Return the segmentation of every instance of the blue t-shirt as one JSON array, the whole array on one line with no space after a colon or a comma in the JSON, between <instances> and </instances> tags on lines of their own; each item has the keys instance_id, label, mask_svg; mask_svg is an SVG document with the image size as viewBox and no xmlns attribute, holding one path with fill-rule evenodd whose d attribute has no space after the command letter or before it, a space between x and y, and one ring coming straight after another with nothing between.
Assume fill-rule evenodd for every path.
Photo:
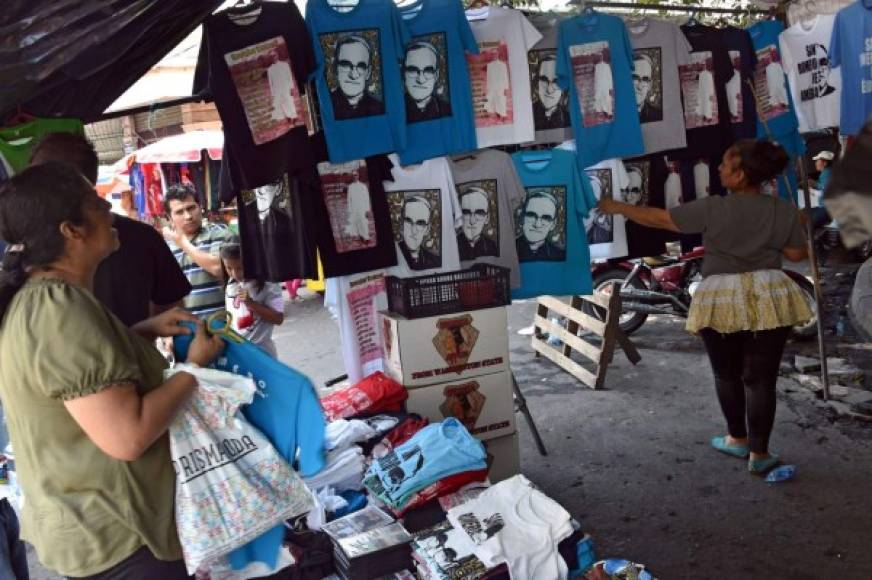
<instances>
[{"instance_id":1,"label":"blue t-shirt","mask_svg":"<svg viewBox=\"0 0 872 580\"><path fill-rule=\"evenodd\" d=\"M460 0L420 0L402 9L402 16L412 37L401 62L407 125L407 147L397 152L403 165L418 163L431 158L474 150L477 146L472 101L471 83L465 53L477 54L479 50Z\"/></svg>"},{"instance_id":2,"label":"blue t-shirt","mask_svg":"<svg viewBox=\"0 0 872 580\"><path fill-rule=\"evenodd\" d=\"M818 188L820 191L824 191L829 183L832 171L830 167L825 167L820 173L818 180Z\"/></svg>"},{"instance_id":3,"label":"blue t-shirt","mask_svg":"<svg viewBox=\"0 0 872 580\"><path fill-rule=\"evenodd\" d=\"M628 157L645 153L632 78L633 68L632 58L633 52L626 28L622 20L615 16L595 12L591 15L579 16L566 20L559 25L558 36L557 69L558 82L564 90L569 90L570 114L577 145L580 167L590 167L605 159Z\"/></svg>"},{"instance_id":4,"label":"blue t-shirt","mask_svg":"<svg viewBox=\"0 0 872 580\"><path fill-rule=\"evenodd\" d=\"M329 5L327 0L312 0L306 6L306 22L312 37L317 67L315 74L321 115L330 161L336 163L366 158L373 155L403 150L407 146L403 86L400 71L405 46L410 40L408 31L395 4L390 0L362 0L347 12L340 12Z\"/></svg>"},{"instance_id":5,"label":"blue t-shirt","mask_svg":"<svg viewBox=\"0 0 872 580\"><path fill-rule=\"evenodd\" d=\"M314 475L325 466L324 434L326 422L317 396L310 380L247 341L242 343L225 340L225 351L212 366L217 369L253 378L258 388L258 393L251 404L244 406L241 410L246 419L266 436L281 456L292 464L297 461L300 474L304 477ZM280 547L284 537L284 524L277 526L228 555L232 568L238 570L254 562L263 562L271 568L275 566ZM174 349L177 360L186 360L192 336L183 335L175 338Z\"/></svg>"},{"instance_id":6,"label":"blue t-shirt","mask_svg":"<svg viewBox=\"0 0 872 580\"><path fill-rule=\"evenodd\" d=\"M521 275L521 287L512 290L512 297L517 299L548 295L584 295L591 294L590 253L583 221L597 202L586 173L579 171L575 155L568 151L556 149L548 151L517 152L512 157L526 194L515 209L516 243Z\"/></svg>"},{"instance_id":7,"label":"blue t-shirt","mask_svg":"<svg viewBox=\"0 0 872 580\"><path fill-rule=\"evenodd\" d=\"M842 74L841 109L840 129L842 134L855 135L859 133L867 119L872 113L872 11L863 6L862 0L844 8L837 13L830 43L830 66L835 68L841 67Z\"/></svg>"},{"instance_id":8,"label":"blue t-shirt","mask_svg":"<svg viewBox=\"0 0 872 580\"><path fill-rule=\"evenodd\" d=\"M779 36L785 27L779 20L766 20L757 23L748 28L756 55L756 62L754 81L757 99L760 104L757 108L757 138L767 138L767 132L763 124L765 120L773 139L780 141L784 137L798 132L799 125L780 55Z\"/></svg>"},{"instance_id":9,"label":"blue t-shirt","mask_svg":"<svg viewBox=\"0 0 872 580\"><path fill-rule=\"evenodd\" d=\"M447 418L442 422L429 425L418 432L409 440L398 446L385 456L373 462L364 477L364 483L369 490L386 503L398 508L405 506L412 494L455 473L486 469L486 454L482 443L470 435L466 428L455 418Z\"/></svg>"}]
</instances>

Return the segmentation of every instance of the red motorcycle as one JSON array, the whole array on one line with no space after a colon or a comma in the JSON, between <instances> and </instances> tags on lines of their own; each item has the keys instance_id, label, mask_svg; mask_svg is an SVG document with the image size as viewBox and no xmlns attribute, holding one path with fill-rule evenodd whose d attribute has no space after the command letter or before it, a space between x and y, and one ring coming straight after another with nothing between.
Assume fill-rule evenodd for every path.
<instances>
[{"instance_id":1,"label":"red motorcycle","mask_svg":"<svg viewBox=\"0 0 872 580\"><path fill-rule=\"evenodd\" d=\"M610 293L614 282L621 286L622 310L619 325L626 334L631 334L643 325L649 314L677 316L687 318L693 293L702 281L701 269L704 256L704 248L698 247L692 251L676 257L666 256L633 260L601 262L593 265L592 272L594 293ZM783 270L805 292L814 308L814 286L806 277L792 270ZM814 318L806 324L794 327L792 335L798 339L809 339L816 336L817 312ZM603 312L589 312L600 318Z\"/></svg>"}]
</instances>

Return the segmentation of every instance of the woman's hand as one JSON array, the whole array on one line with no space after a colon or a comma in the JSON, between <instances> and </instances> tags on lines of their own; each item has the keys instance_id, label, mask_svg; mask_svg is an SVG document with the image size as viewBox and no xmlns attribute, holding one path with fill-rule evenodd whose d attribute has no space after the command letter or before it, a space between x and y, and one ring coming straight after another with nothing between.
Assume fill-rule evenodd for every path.
<instances>
[{"instance_id":1,"label":"woman's hand","mask_svg":"<svg viewBox=\"0 0 872 580\"><path fill-rule=\"evenodd\" d=\"M170 337L185 334L191 334L190 328L181 324L183 322L189 322L198 323L198 318L192 314L181 308L176 307L160 314L142 321L134 325L131 329L142 336L150 340L160 337Z\"/></svg>"},{"instance_id":2,"label":"woman's hand","mask_svg":"<svg viewBox=\"0 0 872 580\"><path fill-rule=\"evenodd\" d=\"M223 350L225 345L223 339L217 335L209 335L206 331L205 323L198 322L194 338L190 345L188 352L187 362L195 364L199 366L207 366L216 358L220 355Z\"/></svg>"},{"instance_id":3,"label":"woman's hand","mask_svg":"<svg viewBox=\"0 0 872 580\"><path fill-rule=\"evenodd\" d=\"M620 208L622 204L616 201L610 197L602 197L599 202L597 208L599 212L603 214L610 215L620 213Z\"/></svg>"}]
</instances>

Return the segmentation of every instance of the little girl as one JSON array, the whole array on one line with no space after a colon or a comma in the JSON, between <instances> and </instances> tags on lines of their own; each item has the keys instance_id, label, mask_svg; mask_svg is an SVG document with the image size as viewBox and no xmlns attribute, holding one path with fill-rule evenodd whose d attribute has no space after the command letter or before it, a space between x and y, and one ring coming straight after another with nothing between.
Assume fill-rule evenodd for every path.
<instances>
[{"instance_id":1,"label":"little girl","mask_svg":"<svg viewBox=\"0 0 872 580\"><path fill-rule=\"evenodd\" d=\"M241 247L237 241L222 244L220 251L226 300L226 309L232 316L232 328L243 337L263 349L276 359L276 348L272 338L273 326L282 324L284 317L284 301L280 284L266 282L262 280L248 280L244 279Z\"/></svg>"}]
</instances>

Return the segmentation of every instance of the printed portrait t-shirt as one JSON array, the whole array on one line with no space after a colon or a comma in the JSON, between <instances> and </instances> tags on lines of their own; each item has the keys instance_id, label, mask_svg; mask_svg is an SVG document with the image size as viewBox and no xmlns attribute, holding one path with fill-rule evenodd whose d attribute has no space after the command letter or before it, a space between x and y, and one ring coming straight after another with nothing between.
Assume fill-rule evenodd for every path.
<instances>
[{"instance_id":1,"label":"printed portrait t-shirt","mask_svg":"<svg viewBox=\"0 0 872 580\"><path fill-rule=\"evenodd\" d=\"M233 144L234 163L230 165L233 181L239 188L254 188L279 179L284 173L313 164L306 127L306 114L303 103L306 81L315 66L311 41L300 13L293 3L268 2L259 5L259 11L247 7L241 10L229 9L206 18L194 80L193 94L212 93L228 141Z\"/></svg>"},{"instance_id":2,"label":"printed portrait t-shirt","mask_svg":"<svg viewBox=\"0 0 872 580\"><path fill-rule=\"evenodd\" d=\"M328 278L368 271L395 265L397 261L389 210L382 183L391 179L391 164L386 156L376 156L366 159L337 164L322 162L317 167L320 182L315 189L321 195L315 204L316 222L314 230L324 274Z\"/></svg>"},{"instance_id":3,"label":"printed portrait t-shirt","mask_svg":"<svg viewBox=\"0 0 872 580\"><path fill-rule=\"evenodd\" d=\"M563 87L570 92L570 111L580 167L587 167L606 159L636 155L645 151L632 82L633 65L632 60L633 53L626 27L621 19L615 16L595 12L589 15L577 16L560 23L557 73Z\"/></svg>"},{"instance_id":4,"label":"printed portrait t-shirt","mask_svg":"<svg viewBox=\"0 0 872 580\"><path fill-rule=\"evenodd\" d=\"M325 0L312 0L306 6L306 20L312 39L318 69L315 75L322 122L330 161L338 163L405 149L407 145L403 86L400 65L410 36L395 4L389 0L360 0L354 7L336 10Z\"/></svg>"},{"instance_id":5,"label":"printed portrait t-shirt","mask_svg":"<svg viewBox=\"0 0 872 580\"><path fill-rule=\"evenodd\" d=\"M494 6L465 12L479 48L478 55L467 55L473 98L473 112L475 119L478 148L500 145L526 143L534 140L535 134L531 104L530 84L528 78L527 52L541 39L541 35L520 11Z\"/></svg>"},{"instance_id":6,"label":"printed portrait t-shirt","mask_svg":"<svg viewBox=\"0 0 872 580\"><path fill-rule=\"evenodd\" d=\"M518 175L525 189L525 196L515 210L516 235L515 239L521 272L521 287L512 290L512 297L517 299L548 295L582 295L591 293L590 256L584 228L584 220L597 202L587 176L579 171L576 156L570 151L555 149L550 151L519 152L512 155Z\"/></svg>"},{"instance_id":7,"label":"printed portrait t-shirt","mask_svg":"<svg viewBox=\"0 0 872 580\"><path fill-rule=\"evenodd\" d=\"M626 219L620 215L608 215L599 212L597 208L592 208L589 217L584 221L591 260L622 257L628 253L626 226ZM584 169L589 179L594 196L598 201L604 197L633 204L637 199L632 195L625 197L625 192L629 191L630 181L629 175L620 159L614 159L601 162L594 166Z\"/></svg>"},{"instance_id":8,"label":"printed portrait t-shirt","mask_svg":"<svg viewBox=\"0 0 872 580\"><path fill-rule=\"evenodd\" d=\"M832 51L830 44L835 22L835 15L819 14L807 24L801 20L780 34L779 38L782 61L788 77L788 82L796 109L800 132L805 133L839 126L840 120L842 76L841 68L832 68Z\"/></svg>"},{"instance_id":9,"label":"printed portrait t-shirt","mask_svg":"<svg viewBox=\"0 0 872 580\"><path fill-rule=\"evenodd\" d=\"M443 157L434 158L417 165L402 167L396 155L392 153L389 157L393 165L393 182L384 182L390 211L397 256L397 265L388 270L388 274L401 278L460 270L460 260L457 243L456 230L461 221L461 211L448 160Z\"/></svg>"},{"instance_id":10,"label":"printed portrait t-shirt","mask_svg":"<svg viewBox=\"0 0 872 580\"><path fill-rule=\"evenodd\" d=\"M841 69L843 91L841 103L840 126L843 135L857 135L872 112L872 11L866 9L862 1L859 0L837 12L830 44L831 67Z\"/></svg>"},{"instance_id":11,"label":"printed portrait t-shirt","mask_svg":"<svg viewBox=\"0 0 872 580\"><path fill-rule=\"evenodd\" d=\"M467 268L476 263L490 263L511 269L510 283L513 288L520 286L520 273L515 242L515 224L513 211L524 198L524 190L519 180L511 157L503 152L489 149L458 157L450 162L462 214L461 224L457 231L457 241L462 267Z\"/></svg>"},{"instance_id":12,"label":"printed portrait t-shirt","mask_svg":"<svg viewBox=\"0 0 872 580\"><path fill-rule=\"evenodd\" d=\"M529 73L533 103L533 115L535 131L535 142L541 144L562 142L573 137L569 109L569 93L561 87L557 77L557 57L558 15L553 13L542 13L531 16L530 21L542 35L542 39L528 52Z\"/></svg>"},{"instance_id":13,"label":"printed portrait t-shirt","mask_svg":"<svg viewBox=\"0 0 872 580\"><path fill-rule=\"evenodd\" d=\"M406 47L402 64L402 72L407 124L407 147L397 152L405 165L440 156L475 150L477 146L469 70L466 64L466 53L477 54L478 48L466 17L460 0L421 0L403 9L402 15L413 39Z\"/></svg>"},{"instance_id":14,"label":"printed portrait t-shirt","mask_svg":"<svg viewBox=\"0 0 872 580\"><path fill-rule=\"evenodd\" d=\"M688 65L690 58L690 45L676 23L648 18L628 22L627 28L633 49L633 88L640 119L646 154L686 147L685 123L682 105L679 74L679 67Z\"/></svg>"},{"instance_id":15,"label":"printed portrait t-shirt","mask_svg":"<svg viewBox=\"0 0 872 580\"><path fill-rule=\"evenodd\" d=\"M756 54L749 33L745 30L729 26L722 29L725 42L733 68L733 74L726 86L728 108L730 112L732 132L736 139L749 138L755 138L757 129L757 122L756 105L749 81L753 82L756 63Z\"/></svg>"},{"instance_id":16,"label":"printed portrait t-shirt","mask_svg":"<svg viewBox=\"0 0 872 580\"><path fill-rule=\"evenodd\" d=\"M757 60L755 71L755 88L761 105L757 107L758 121L757 138L766 138L768 133L761 122L765 120L772 135L776 138L788 136L797 132L798 123L783 66L779 49L779 35L785 28L780 21L766 20L757 23L746 29L751 37Z\"/></svg>"}]
</instances>

